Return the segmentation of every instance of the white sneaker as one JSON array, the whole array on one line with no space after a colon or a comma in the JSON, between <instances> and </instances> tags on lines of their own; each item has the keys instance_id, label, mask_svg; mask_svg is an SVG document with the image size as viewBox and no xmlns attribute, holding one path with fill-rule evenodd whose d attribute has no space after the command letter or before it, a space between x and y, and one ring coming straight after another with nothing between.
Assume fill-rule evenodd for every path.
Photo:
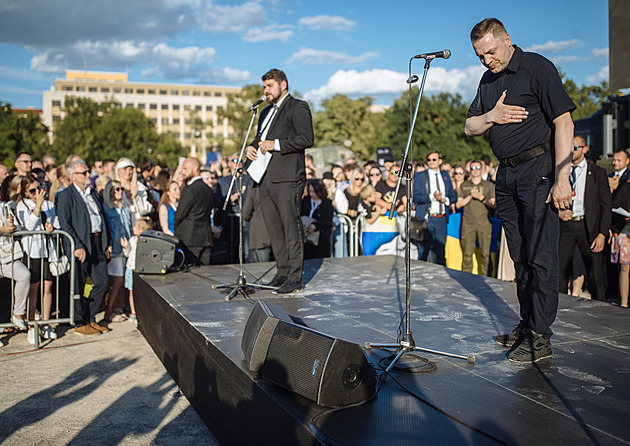
<instances>
[{"instance_id":1,"label":"white sneaker","mask_svg":"<svg viewBox=\"0 0 630 446\"><path fill-rule=\"evenodd\" d=\"M23 330L27 330L27 328L28 328L25 320L19 318L14 315L12 317L12 323L20 329Z\"/></svg>"},{"instance_id":2,"label":"white sneaker","mask_svg":"<svg viewBox=\"0 0 630 446\"><path fill-rule=\"evenodd\" d=\"M32 345L36 344L35 343L35 329L31 329L28 331L27 338L27 342Z\"/></svg>"},{"instance_id":3,"label":"white sneaker","mask_svg":"<svg viewBox=\"0 0 630 446\"><path fill-rule=\"evenodd\" d=\"M45 339L57 339L57 334L54 328L50 325L45 325L42 329L42 337Z\"/></svg>"}]
</instances>

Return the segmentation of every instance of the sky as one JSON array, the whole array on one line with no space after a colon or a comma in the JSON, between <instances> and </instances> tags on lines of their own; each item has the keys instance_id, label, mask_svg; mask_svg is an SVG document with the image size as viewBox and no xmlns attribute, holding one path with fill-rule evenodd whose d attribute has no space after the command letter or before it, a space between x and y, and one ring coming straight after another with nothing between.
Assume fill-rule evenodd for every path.
<instances>
[{"instance_id":1,"label":"sky","mask_svg":"<svg viewBox=\"0 0 630 446\"><path fill-rule=\"evenodd\" d=\"M452 57L433 61L426 80L425 95L442 92L459 93L467 101L472 100L484 69L472 49L469 38L470 29L483 18L496 17L503 22L514 43L525 50L538 52L548 58L579 85L595 84L608 79L608 2L604 0L529 0L525 2L471 1L399 1L261 0L239 1L186 0L1 0L0 5L0 101L8 102L15 108L42 107L42 91L50 89L56 79L65 77L65 69L126 72L131 82L143 82L237 86L261 83L260 76L272 67L286 71L290 89L319 107L322 100L339 93L355 98L370 96L377 105L390 105L406 90L410 58L416 54L450 49ZM424 61L415 59L411 66L412 74L422 75Z\"/></svg>"}]
</instances>

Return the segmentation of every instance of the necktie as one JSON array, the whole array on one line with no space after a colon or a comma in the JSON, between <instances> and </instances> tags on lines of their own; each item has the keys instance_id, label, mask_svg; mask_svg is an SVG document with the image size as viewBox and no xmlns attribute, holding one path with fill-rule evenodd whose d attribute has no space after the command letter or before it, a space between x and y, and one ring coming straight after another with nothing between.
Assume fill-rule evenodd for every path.
<instances>
[{"instance_id":1,"label":"necktie","mask_svg":"<svg viewBox=\"0 0 630 446\"><path fill-rule=\"evenodd\" d=\"M439 194L442 195L442 193L439 181L439 175L437 172L435 173L436 187ZM442 202L439 202L439 214L444 214L444 206Z\"/></svg>"},{"instance_id":2,"label":"necktie","mask_svg":"<svg viewBox=\"0 0 630 446\"><path fill-rule=\"evenodd\" d=\"M569 178L572 189L573 190L575 190L576 174L576 168L577 166L572 165L571 167L570 178Z\"/></svg>"}]
</instances>

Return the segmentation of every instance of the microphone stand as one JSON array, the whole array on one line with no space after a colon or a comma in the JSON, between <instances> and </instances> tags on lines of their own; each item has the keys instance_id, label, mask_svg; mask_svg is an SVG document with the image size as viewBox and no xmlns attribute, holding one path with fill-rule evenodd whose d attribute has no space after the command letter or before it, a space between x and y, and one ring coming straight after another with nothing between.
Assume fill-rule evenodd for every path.
<instances>
[{"instance_id":1,"label":"microphone stand","mask_svg":"<svg viewBox=\"0 0 630 446\"><path fill-rule=\"evenodd\" d=\"M256 114L257 114L258 105L254 105L250 111L253 111L247 132L245 136L242 148L239 155L238 167L233 176L224 202L223 209L225 211L229 202L235 181L238 177L239 231L239 274L235 282L226 284L219 284L211 286L214 290L226 288L232 290L226 295L225 300L229 301L239 293L247 300L250 294L254 294L256 288L274 290L278 288L260 284L248 284L245 278L243 264L244 264L243 255L243 226L244 224L242 211L243 207L242 188L243 180L243 157Z\"/></svg>"},{"instance_id":2,"label":"microphone stand","mask_svg":"<svg viewBox=\"0 0 630 446\"><path fill-rule=\"evenodd\" d=\"M410 209L413 198L411 181L413 177L413 166L408 162L409 150L411 146L413 133L417 117L426 79L430 64L434 57L426 57L422 80L405 150L402 156L401 169L393 197L392 205L389 214L389 219L394 218L397 195L404 175L406 179L406 191L407 205L405 231L405 262L406 284L406 296L404 320L405 332L397 344L381 344L365 342L366 351L372 348L391 349L396 349L396 355L379 379L383 383L395 365L405 354L415 351L419 351L466 360L474 364L476 358L472 355L465 356L419 347L415 343L411 329L410 309L411 305L411 270L410 247L410 230L411 214Z\"/></svg>"}]
</instances>

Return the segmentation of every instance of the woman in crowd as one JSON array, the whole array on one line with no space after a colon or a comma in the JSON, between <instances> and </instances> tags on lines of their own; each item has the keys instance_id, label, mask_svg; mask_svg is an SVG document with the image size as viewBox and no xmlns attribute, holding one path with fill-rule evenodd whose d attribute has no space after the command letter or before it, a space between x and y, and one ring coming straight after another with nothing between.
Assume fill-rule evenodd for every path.
<instances>
[{"instance_id":1,"label":"woman in crowd","mask_svg":"<svg viewBox=\"0 0 630 446\"><path fill-rule=\"evenodd\" d=\"M62 165L56 168L56 178L53 182L50 189L49 196L53 202L56 202L57 193L60 192L71 184L70 178L67 173L67 169L66 165Z\"/></svg>"},{"instance_id":2,"label":"woman in crowd","mask_svg":"<svg viewBox=\"0 0 630 446\"><path fill-rule=\"evenodd\" d=\"M451 177L453 186L456 192L458 192L461 185L466 179L465 170L463 166L459 164L455 164L451 170L452 174Z\"/></svg>"},{"instance_id":3,"label":"woman in crowd","mask_svg":"<svg viewBox=\"0 0 630 446\"><path fill-rule=\"evenodd\" d=\"M319 231L319 238L316 244L307 241L305 245L304 258L310 259L317 258L330 257L331 243L332 222L334 210L331 200L328 199L326 189L321 181L317 179L308 180L308 196L303 198L302 202L301 211L302 216L308 217L315 220L304 228L306 236Z\"/></svg>"},{"instance_id":4,"label":"woman in crowd","mask_svg":"<svg viewBox=\"0 0 630 446\"><path fill-rule=\"evenodd\" d=\"M57 261L56 251L52 246L52 240L42 235L28 235L22 237L22 247L25 255L24 262L29 268L31 275L31 283L29 293L29 320L34 320L37 304L37 300L40 284L43 278L43 300L41 305L44 320L49 320L51 316L53 278L49 266L49 260ZM53 232L53 226L58 226L54 204L45 199L46 192L35 177L30 174L22 179L20 191L16 206L16 215L26 231L42 231ZM56 339L57 335L53 327L46 325L42 328L42 336L46 339ZM35 344L35 332L32 326L29 330L27 339L30 344Z\"/></svg>"},{"instance_id":5,"label":"woman in crowd","mask_svg":"<svg viewBox=\"0 0 630 446\"><path fill-rule=\"evenodd\" d=\"M115 178L121 185L124 190L123 197L123 203L125 207L128 207L131 213L132 223L136 220L150 213L153 209L149 201L148 190L144 184L138 182L134 163L127 158L120 158L115 167Z\"/></svg>"},{"instance_id":6,"label":"woman in crowd","mask_svg":"<svg viewBox=\"0 0 630 446\"><path fill-rule=\"evenodd\" d=\"M358 214L359 206L361 200L360 193L366 183L366 178L363 169L358 167L353 169L350 175L350 186L344 190L345 203L337 203L339 212L347 214L350 218L356 218Z\"/></svg>"},{"instance_id":7,"label":"woman in crowd","mask_svg":"<svg viewBox=\"0 0 630 446\"><path fill-rule=\"evenodd\" d=\"M377 183L381 181L383 178L381 170L378 166L373 166L366 172L368 172L369 180L369 184L375 187Z\"/></svg>"},{"instance_id":8,"label":"woman in crowd","mask_svg":"<svg viewBox=\"0 0 630 446\"><path fill-rule=\"evenodd\" d=\"M113 180L107 183L104 190L104 208L110 230L112 245L112 250L111 257L107 265L109 280L109 298L105 314L104 320L114 322L124 321L126 318L122 315L123 297L122 293L124 280L126 258L123 254L123 248L121 244L121 238L129 239L132 233L131 212L128 206L124 204L123 196L124 192L120 182Z\"/></svg>"},{"instance_id":9,"label":"woman in crowd","mask_svg":"<svg viewBox=\"0 0 630 446\"><path fill-rule=\"evenodd\" d=\"M174 235L174 215L177 209L180 196L180 187L178 183L174 181L170 181L167 186L166 192L162 194L161 200L158 208L159 222L162 231L170 235Z\"/></svg>"},{"instance_id":10,"label":"woman in crowd","mask_svg":"<svg viewBox=\"0 0 630 446\"><path fill-rule=\"evenodd\" d=\"M622 307L628 307L628 303L630 276L630 217L626 218L614 212L611 226L611 230L613 234L611 245L611 263L620 263L619 290ZM630 210L630 183L626 182L619 187L615 196L612 208L616 209L620 207L626 210Z\"/></svg>"}]
</instances>

